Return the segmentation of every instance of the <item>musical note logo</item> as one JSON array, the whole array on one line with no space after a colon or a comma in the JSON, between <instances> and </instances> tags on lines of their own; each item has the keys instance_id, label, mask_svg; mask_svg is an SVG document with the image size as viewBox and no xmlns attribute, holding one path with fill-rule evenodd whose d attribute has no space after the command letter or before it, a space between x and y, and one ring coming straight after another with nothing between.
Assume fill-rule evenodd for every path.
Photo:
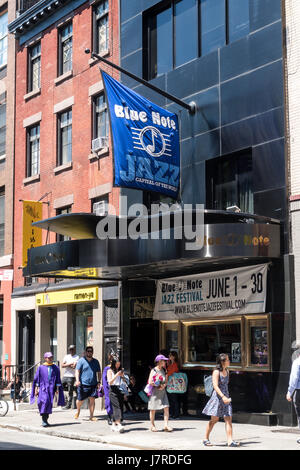
<instances>
[{"instance_id":1,"label":"musical note logo","mask_svg":"<svg viewBox=\"0 0 300 470\"><path fill-rule=\"evenodd\" d=\"M171 148L170 135L161 133L158 129L152 126L147 126L141 129L131 127L132 136L135 149L146 151L150 155L157 158L163 155L171 157Z\"/></svg>"}]
</instances>

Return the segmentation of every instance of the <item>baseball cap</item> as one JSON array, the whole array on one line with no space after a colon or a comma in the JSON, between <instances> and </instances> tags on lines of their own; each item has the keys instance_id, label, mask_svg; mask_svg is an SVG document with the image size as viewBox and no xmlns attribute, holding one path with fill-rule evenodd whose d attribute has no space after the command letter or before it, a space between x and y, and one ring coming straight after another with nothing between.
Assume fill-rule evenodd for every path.
<instances>
[{"instance_id":1,"label":"baseball cap","mask_svg":"<svg viewBox=\"0 0 300 470\"><path fill-rule=\"evenodd\" d=\"M164 356L165 355L159 354L161 355L157 355L154 362L159 362L160 360L164 360L168 361L169 359Z\"/></svg>"},{"instance_id":2,"label":"baseball cap","mask_svg":"<svg viewBox=\"0 0 300 470\"><path fill-rule=\"evenodd\" d=\"M51 352L47 352L44 354L44 358L48 358L53 357L53 354Z\"/></svg>"},{"instance_id":3,"label":"baseball cap","mask_svg":"<svg viewBox=\"0 0 300 470\"><path fill-rule=\"evenodd\" d=\"M69 345L68 349L70 350L71 349L75 349L75 345L74 344L70 344L72 345Z\"/></svg>"}]
</instances>

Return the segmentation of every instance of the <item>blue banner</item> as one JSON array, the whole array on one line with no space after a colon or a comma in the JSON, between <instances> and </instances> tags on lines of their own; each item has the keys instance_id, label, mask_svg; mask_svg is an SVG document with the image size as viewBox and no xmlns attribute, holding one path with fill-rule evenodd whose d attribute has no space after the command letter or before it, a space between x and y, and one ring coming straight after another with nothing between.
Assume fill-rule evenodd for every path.
<instances>
[{"instance_id":1,"label":"blue banner","mask_svg":"<svg viewBox=\"0 0 300 470\"><path fill-rule=\"evenodd\" d=\"M180 159L178 118L176 114L169 112L153 103L120 83L101 70L106 94L110 118L113 145L115 180L115 186L135 188L141 190L154 191L176 198L178 192L180 180Z\"/></svg>"}]
</instances>

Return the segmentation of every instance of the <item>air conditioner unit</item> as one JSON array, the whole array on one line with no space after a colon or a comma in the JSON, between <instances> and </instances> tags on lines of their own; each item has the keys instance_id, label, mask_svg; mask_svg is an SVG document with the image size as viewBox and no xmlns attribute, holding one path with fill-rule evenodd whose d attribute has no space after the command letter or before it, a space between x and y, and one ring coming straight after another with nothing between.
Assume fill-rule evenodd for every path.
<instances>
[{"instance_id":1,"label":"air conditioner unit","mask_svg":"<svg viewBox=\"0 0 300 470\"><path fill-rule=\"evenodd\" d=\"M104 148L108 147L108 138L106 137L98 137L92 140L92 151L95 152L96 152Z\"/></svg>"},{"instance_id":2,"label":"air conditioner unit","mask_svg":"<svg viewBox=\"0 0 300 470\"><path fill-rule=\"evenodd\" d=\"M106 216L108 213L107 201L103 200L104 201L100 201L93 203L93 212L95 215L102 216Z\"/></svg>"}]
</instances>

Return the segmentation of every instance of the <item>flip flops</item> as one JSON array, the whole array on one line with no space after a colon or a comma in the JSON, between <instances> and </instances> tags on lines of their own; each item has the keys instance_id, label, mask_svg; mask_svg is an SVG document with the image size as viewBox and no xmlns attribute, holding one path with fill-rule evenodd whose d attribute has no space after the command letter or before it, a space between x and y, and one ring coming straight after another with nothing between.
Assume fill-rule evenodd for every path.
<instances>
[{"instance_id":1,"label":"flip flops","mask_svg":"<svg viewBox=\"0 0 300 470\"><path fill-rule=\"evenodd\" d=\"M228 443L228 447L239 447L240 445L240 443L235 441L232 441L229 445Z\"/></svg>"},{"instance_id":2,"label":"flip flops","mask_svg":"<svg viewBox=\"0 0 300 470\"><path fill-rule=\"evenodd\" d=\"M212 444L210 440L206 439L207 440L203 440L203 445L206 446L212 446Z\"/></svg>"}]
</instances>

